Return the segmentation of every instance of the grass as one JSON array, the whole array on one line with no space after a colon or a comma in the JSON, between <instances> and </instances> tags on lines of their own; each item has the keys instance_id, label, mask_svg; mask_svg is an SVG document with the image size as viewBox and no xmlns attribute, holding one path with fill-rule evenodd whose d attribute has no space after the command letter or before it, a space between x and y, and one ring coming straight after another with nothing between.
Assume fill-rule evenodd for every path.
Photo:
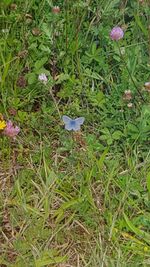
<instances>
[{"instance_id":1,"label":"grass","mask_svg":"<svg viewBox=\"0 0 150 267\"><path fill-rule=\"evenodd\" d=\"M0 111L6 121L11 120L22 129L14 140L1 133L0 140L0 255L0 267L40 267L44 266L67 267L146 267L150 265L150 152L149 148L150 140L150 93L144 89L144 84L149 81L150 34L149 29L150 20L149 1L123 1L115 0L75 1L69 0L59 1L20 1L2 0L0 4L1 8L0 41L0 68L1 86ZM73 118L81 116L85 117L85 122L81 130L77 132L65 131L62 120L62 115L67 115ZM117 42L111 40L109 34L114 25L120 25L125 31L124 38ZM45 85L37 79L40 73L46 73L49 82ZM133 98L129 101L124 99L124 90L131 90ZM54 14L51 8L57 4L60 8L60 13ZM130 109L127 105L130 101L133 105Z\"/></svg>"}]
</instances>

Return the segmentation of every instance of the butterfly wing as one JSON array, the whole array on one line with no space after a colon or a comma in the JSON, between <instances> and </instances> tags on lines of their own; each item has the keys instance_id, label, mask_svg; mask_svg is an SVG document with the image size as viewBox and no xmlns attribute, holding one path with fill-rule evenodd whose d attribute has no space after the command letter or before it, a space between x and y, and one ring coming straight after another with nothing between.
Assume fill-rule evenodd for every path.
<instances>
[{"instance_id":1,"label":"butterfly wing","mask_svg":"<svg viewBox=\"0 0 150 267\"><path fill-rule=\"evenodd\" d=\"M80 126L84 123L85 118L84 117L80 117L74 120L75 122L75 126L74 124L73 130L76 131L80 130Z\"/></svg>"},{"instance_id":2,"label":"butterfly wing","mask_svg":"<svg viewBox=\"0 0 150 267\"><path fill-rule=\"evenodd\" d=\"M85 118L84 117L80 117L74 120L80 125L82 125L84 122Z\"/></svg>"},{"instance_id":3,"label":"butterfly wing","mask_svg":"<svg viewBox=\"0 0 150 267\"><path fill-rule=\"evenodd\" d=\"M63 114L62 119L65 124L70 122L72 119L69 117L65 115L64 116Z\"/></svg>"},{"instance_id":4,"label":"butterfly wing","mask_svg":"<svg viewBox=\"0 0 150 267\"><path fill-rule=\"evenodd\" d=\"M61 117L63 118L62 119L65 125L65 129L71 131L73 129L71 124L72 120L71 118L65 115Z\"/></svg>"}]
</instances>

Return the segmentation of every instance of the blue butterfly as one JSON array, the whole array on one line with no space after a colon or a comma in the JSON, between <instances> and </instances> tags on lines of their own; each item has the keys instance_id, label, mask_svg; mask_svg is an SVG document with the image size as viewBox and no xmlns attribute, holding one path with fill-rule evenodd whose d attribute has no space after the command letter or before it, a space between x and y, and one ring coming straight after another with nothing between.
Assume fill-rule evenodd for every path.
<instances>
[{"instance_id":1,"label":"blue butterfly","mask_svg":"<svg viewBox=\"0 0 150 267\"><path fill-rule=\"evenodd\" d=\"M62 119L65 125L65 129L69 131L74 130L72 131L76 131L80 130L80 126L84 123L85 118L84 117L80 117L75 119L72 119L65 115L61 117L63 118Z\"/></svg>"}]
</instances>

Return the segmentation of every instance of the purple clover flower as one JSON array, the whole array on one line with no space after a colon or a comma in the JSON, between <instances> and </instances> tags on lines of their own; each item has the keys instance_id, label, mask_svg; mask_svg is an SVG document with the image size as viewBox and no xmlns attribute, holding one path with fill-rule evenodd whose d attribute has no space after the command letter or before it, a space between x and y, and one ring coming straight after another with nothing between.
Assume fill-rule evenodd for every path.
<instances>
[{"instance_id":1,"label":"purple clover flower","mask_svg":"<svg viewBox=\"0 0 150 267\"><path fill-rule=\"evenodd\" d=\"M20 128L17 126L14 127L12 122L10 121L9 120L6 124L6 126L3 132L3 134L11 138L15 138L18 133L20 132Z\"/></svg>"},{"instance_id":2,"label":"purple clover flower","mask_svg":"<svg viewBox=\"0 0 150 267\"><path fill-rule=\"evenodd\" d=\"M124 33L121 27L116 26L116 27L113 28L110 33L110 38L113 40L118 41L118 40L123 38L124 34Z\"/></svg>"}]
</instances>

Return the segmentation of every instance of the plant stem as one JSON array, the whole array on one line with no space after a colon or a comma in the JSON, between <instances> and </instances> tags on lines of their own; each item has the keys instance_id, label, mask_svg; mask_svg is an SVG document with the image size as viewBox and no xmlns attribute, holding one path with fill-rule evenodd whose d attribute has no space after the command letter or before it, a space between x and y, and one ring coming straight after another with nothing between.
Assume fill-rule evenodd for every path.
<instances>
[{"instance_id":1,"label":"plant stem","mask_svg":"<svg viewBox=\"0 0 150 267\"><path fill-rule=\"evenodd\" d=\"M131 80L139 95L142 99L145 103L146 102L143 96L137 86L135 82L129 69L122 55L120 47L118 43L119 42L115 42L117 43L118 50L119 48L120 57L125 66Z\"/></svg>"},{"instance_id":2,"label":"plant stem","mask_svg":"<svg viewBox=\"0 0 150 267\"><path fill-rule=\"evenodd\" d=\"M65 0L65 36L66 50L66 54L68 51L68 0Z\"/></svg>"}]
</instances>

